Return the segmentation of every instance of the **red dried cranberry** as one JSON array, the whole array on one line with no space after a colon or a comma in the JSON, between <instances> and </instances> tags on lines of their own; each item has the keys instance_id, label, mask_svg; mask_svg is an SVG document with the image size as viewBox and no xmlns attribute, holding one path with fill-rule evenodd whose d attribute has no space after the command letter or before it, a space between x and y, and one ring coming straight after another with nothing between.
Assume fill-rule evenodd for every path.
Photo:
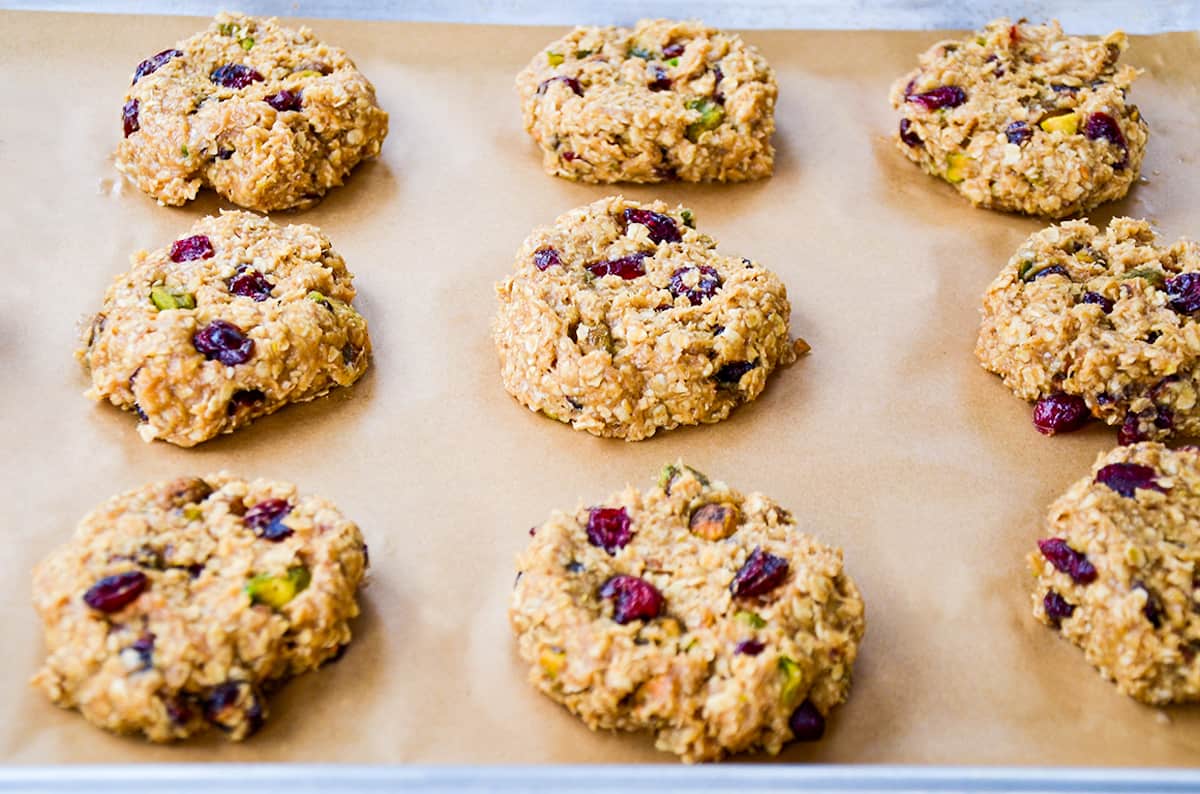
<instances>
[{"instance_id":1,"label":"red dried cranberry","mask_svg":"<svg viewBox=\"0 0 1200 794\"><path fill-rule=\"evenodd\" d=\"M562 159L567 162L573 162L577 158L577 154L574 152L569 150L565 150L561 152Z\"/></svg>"},{"instance_id":2,"label":"red dried cranberry","mask_svg":"<svg viewBox=\"0 0 1200 794\"><path fill-rule=\"evenodd\" d=\"M292 511L292 506L286 499L272 498L256 504L249 509L243 517L243 522L248 528L252 529L257 537L274 542L279 542L293 534L293 530L282 523L282 519Z\"/></svg>"},{"instance_id":3,"label":"red dried cranberry","mask_svg":"<svg viewBox=\"0 0 1200 794\"><path fill-rule=\"evenodd\" d=\"M263 99L276 110L280 112L289 111L300 111L302 108L302 91L296 91L282 90Z\"/></svg>"},{"instance_id":4,"label":"red dried cranberry","mask_svg":"<svg viewBox=\"0 0 1200 794\"><path fill-rule=\"evenodd\" d=\"M248 66L236 63L223 65L212 72L210 76L211 82L231 89L242 89L254 82L263 81L264 77L256 70Z\"/></svg>"},{"instance_id":5,"label":"red dried cranberry","mask_svg":"<svg viewBox=\"0 0 1200 794\"><path fill-rule=\"evenodd\" d=\"M822 738L825 728L825 720L823 716L811 701L805 700L793 713L789 720L789 726L795 739L799 741L816 741Z\"/></svg>"},{"instance_id":6,"label":"red dried cranberry","mask_svg":"<svg viewBox=\"0 0 1200 794\"><path fill-rule=\"evenodd\" d=\"M204 235L195 235L173 242L169 254L171 261L178 263L200 259L205 259L213 257L215 252L209 238Z\"/></svg>"},{"instance_id":7,"label":"red dried cranberry","mask_svg":"<svg viewBox=\"0 0 1200 794\"><path fill-rule=\"evenodd\" d=\"M1106 486L1127 498L1134 498L1136 489L1154 490L1162 493L1166 492L1164 488L1156 482L1157 472L1151 467L1139 464L1129 463L1113 463L1103 467L1096 473L1095 482Z\"/></svg>"},{"instance_id":8,"label":"red dried cranberry","mask_svg":"<svg viewBox=\"0 0 1200 794\"><path fill-rule=\"evenodd\" d=\"M227 406L227 415L232 416L237 413L241 408L250 407L263 402L266 398L264 392L258 389L250 389L248 390L239 390L234 392Z\"/></svg>"},{"instance_id":9,"label":"red dried cranberry","mask_svg":"<svg viewBox=\"0 0 1200 794\"><path fill-rule=\"evenodd\" d=\"M1096 292L1089 291L1083 295L1081 302L1088 304L1095 304L1101 306L1102 310L1105 314L1111 313L1114 307L1114 301Z\"/></svg>"},{"instance_id":10,"label":"red dried cranberry","mask_svg":"<svg viewBox=\"0 0 1200 794\"><path fill-rule=\"evenodd\" d=\"M540 95L546 92L550 84L557 82L561 82L567 86L578 96L583 96L583 90L580 83L576 78L561 75L544 80L539 86L536 93Z\"/></svg>"},{"instance_id":11,"label":"red dried cranberry","mask_svg":"<svg viewBox=\"0 0 1200 794\"><path fill-rule=\"evenodd\" d=\"M191 721L194 715L186 696L181 694L175 697L164 697L163 702L168 716L171 721L178 725L183 725Z\"/></svg>"},{"instance_id":12,"label":"red dried cranberry","mask_svg":"<svg viewBox=\"0 0 1200 794\"><path fill-rule=\"evenodd\" d=\"M597 277L601 277L609 275L616 275L628 281L645 275L643 260L649 256L641 251L618 259L600 261L587 266L587 270Z\"/></svg>"},{"instance_id":13,"label":"red dried cranberry","mask_svg":"<svg viewBox=\"0 0 1200 794\"><path fill-rule=\"evenodd\" d=\"M132 84L136 84L141 78L153 73L175 57L179 57L183 55L182 51L175 49L169 49L158 53L150 58L142 61L137 67L133 76Z\"/></svg>"},{"instance_id":14,"label":"red dried cranberry","mask_svg":"<svg viewBox=\"0 0 1200 794\"><path fill-rule=\"evenodd\" d=\"M1120 148L1122 153L1119 161L1113 164L1114 170L1121 171L1128 165L1128 145L1117 121L1109 114L1101 112L1090 113L1085 123L1083 132L1086 137L1091 140L1103 139Z\"/></svg>"},{"instance_id":15,"label":"red dried cranberry","mask_svg":"<svg viewBox=\"0 0 1200 794\"><path fill-rule=\"evenodd\" d=\"M149 582L147 577L142 571L129 571L102 578L86 591L82 598L89 607L105 613L116 612L132 602L145 590Z\"/></svg>"},{"instance_id":16,"label":"red dried cranberry","mask_svg":"<svg viewBox=\"0 0 1200 794\"><path fill-rule=\"evenodd\" d=\"M246 265L240 265L227 287L231 293L238 296L251 298L257 302L262 302L271 297L271 291L275 285L269 282L261 272Z\"/></svg>"},{"instance_id":17,"label":"red dried cranberry","mask_svg":"<svg viewBox=\"0 0 1200 794\"><path fill-rule=\"evenodd\" d=\"M1034 274L1028 281L1034 281L1050 275L1060 275L1070 280L1070 273L1062 266L1057 264L1041 269Z\"/></svg>"},{"instance_id":18,"label":"red dried cranberry","mask_svg":"<svg viewBox=\"0 0 1200 794\"><path fill-rule=\"evenodd\" d=\"M648 84L649 89L655 92L669 90L672 86L672 82L667 73L661 66L655 65L651 67L652 79Z\"/></svg>"},{"instance_id":19,"label":"red dried cranberry","mask_svg":"<svg viewBox=\"0 0 1200 794\"><path fill-rule=\"evenodd\" d=\"M1090 416L1086 403L1082 397L1059 392L1039 399L1035 405L1033 412L1033 423L1039 432L1046 435L1072 431L1082 427Z\"/></svg>"},{"instance_id":20,"label":"red dried cranberry","mask_svg":"<svg viewBox=\"0 0 1200 794\"><path fill-rule=\"evenodd\" d=\"M246 726L246 736L254 733L262 726L264 719L261 699L253 686L248 682L229 681L214 687L205 699L204 706L204 716L211 723L228 732L235 730L244 722Z\"/></svg>"},{"instance_id":21,"label":"red dried cranberry","mask_svg":"<svg viewBox=\"0 0 1200 794\"><path fill-rule=\"evenodd\" d=\"M906 101L918 104L930 111L935 111L947 107L952 108L962 105L967 99L966 92L959 86L941 86L929 91L918 94L910 94L905 97Z\"/></svg>"},{"instance_id":22,"label":"red dried cranberry","mask_svg":"<svg viewBox=\"0 0 1200 794\"><path fill-rule=\"evenodd\" d=\"M217 360L228 367L244 363L252 356L254 349L254 340L248 337L235 325L223 320L215 320L193 334L193 346L209 360Z\"/></svg>"},{"instance_id":23,"label":"red dried cranberry","mask_svg":"<svg viewBox=\"0 0 1200 794\"><path fill-rule=\"evenodd\" d=\"M1032 136L1032 131L1025 121L1014 121L1005 128L1005 134L1008 142L1020 145L1028 141Z\"/></svg>"},{"instance_id":24,"label":"red dried cranberry","mask_svg":"<svg viewBox=\"0 0 1200 794\"><path fill-rule=\"evenodd\" d=\"M533 259L535 265L539 271L543 271L552 266L561 266L562 264L558 251L552 247L543 247L534 252Z\"/></svg>"},{"instance_id":25,"label":"red dried cranberry","mask_svg":"<svg viewBox=\"0 0 1200 794\"><path fill-rule=\"evenodd\" d=\"M765 644L757 640L744 640L740 642L735 646L734 653L751 656L758 656L765 648Z\"/></svg>"},{"instance_id":26,"label":"red dried cranberry","mask_svg":"<svg viewBox=\"0 0 1200 794\"><path fill-rule=\"evenodd\" d=\"M1062 620L1070 617L1076 609L1075 605L1069 603L1059 594L1053 590L1048 590L1043 600L1043 604L1045 611L1053 626L1057 627L1061 625Z\"/></svg>"},{"instance_id":27,"label":"red dried cranberry","mask_svg":"<svg viewBox=\"0 0 1200 794\"><path fill-rule=\"evenodd\" d=\"M662 54L665 59L669 59L681 56L685 49L685 44L676 42L669 44L663 48Z\"/></svg>"},{"instance_id":28,"label":"red dried cranberry","mask_svg":"<svg viewBox=\"0 0 1200 794\"><path fill-rule=\"evenodd\" d=\"M736 573L730 585L731 594L735 597L755 597L768 593L783 583L789 571L789 564L787 560L763 551L760 547L756 546L740 569Z\"/></svg>"},{"instance_id":29,"label":"red dried cranberry","mask_svg":"<svg viewBox=\"0 0 1200 794\"><path fill-rule=\"evenodd\" d=\"M711 298L723 283L716 269L706 265L696 267L686 267L678 269L670 276L669 289L674 296L686 295L691 305L699 305L705 300ZM699 272L695 286L691 287L687 286L683 277L690 272Z\"/></svg>"},{"instance_id":30,"label":"red dried cranberry","mask_svg":"<svg viewBox=\"0 0 1200 794\"><path fill-rule=\"evenodd\" d=\"M725 105L725 95L720 89L720 85L723 80L723 73L719 65L713 66L714 82L714 89L712 97L713 101L719 105Z\"/></svg>"},{"instance_id":31,"label":"red dried cranberry","mask_svg":"<svg viewBox=\"0 0 1200 794\"><path fill-rule=\"evenodd\" d=\"M613 620L622 625L634 620L651 620L661 613L663 602L662 594L651 584L645 580L634 576L624 575L616 575L606 581L598 591L601 599L615 599L613 614Z\"/></svg>"},{"instance_id":32,"label":"red dried cranberry","mask_svg":"<svg viewBox=\"0 0 1200 794\"><path fill-rule=\"evenodd\" d=\"M1181 313L1192 313L1200 310L1200 272L1189 272L1167 279L1165 286L1171 308Z\"/></svg>"},{"instance_id":33,"label":"red dried cranberry","mask_svg":"<svg viewBox=\"0 0 1200 794\"><path fill-rule=\"evenodd\" d=\"M1084 554L1071 548L1065 539L1059 538L1050 538L1038 540L1038 547L1044 557L1058 570L1069 575L1073 581L1079 584L1089 584L1097 579L1097 571Z\"/></svg>"},{"instance_id":34,"label":"red dried cranberry","mask_svg":"<svg viewBox=\"0 0 1200 794\"><path fill-rule=\"evenodd\" d=\"M745 361L736 361L725 364L717 370L714 376L715 380L720 384L730 386L738 384L744 375L755 368L757 364Z\"/></svg>"},{"instance_id":35,"label":"red dried cranberry","mask_svg":"<svg viewBox=\"0 0 1200 794\"><path fill-rule=\"evenodd\" d=\"M123 107L123 125L124 137L127 138L133 133L140 129L139 120L139 102L136 98L126 102Z\"/></svg>"},{"instance_id":36,"label":"red dried cranberry","mask_svg":"<svg viewBox=\"0 0 1200 794\"><path fill-rule=\"evenodd\" d=\"M1146 440L1147 438L1146 434L1142 432L1140 425L1140 417L1134 412L1131 411L1126 414L1121 427L1118 432L1118 443L1123 446L1126 446Z\"/></svg>"},{"instance_id":37,"label":"red dried cranberry","mask_svg":"<svg viewBox=\"0 0 1200 794\"><path fill-rule=\"evenodd\" d=\"M603 548L612 556L632 539L631 520L624 507L616 508L590 508L586 529L588 540L591 545Z\"/></svg>"},{"instance_id":38,"label":"red dried cranberry","mask_svg":"<svg viewBox=\"0 0 1200 794\"><path fill-rule=\"evenodd\" d=\"M153 664L153 654L155 639L155 635L150 632L146 632L141 635L127 648L136 654L142 670L149 669Z\"/></svg>"},{"instance_id":39,"label":"red dried cranberry","mask_svg":"<svg viewBox=\"0 0 1200 794\"><path fill-rule=\"evenodd\" d=\"M216 158L222 160L227 160L231 158L235 151L231 149L219 149L216 154Z\"/></svg>"},{"instance_id":40,"label":"red dried cranberry","mask_svg":"<svg viewBox=\"0 0 1200 794\"><path fill-rule=\"evenodd\" d=\"M1146 594L1146 603L1142 610L1142 613L1155 629L1160 628L1162 621L1162 606L1160 601L1156 595L1141 581L1135 581L1132 589L1141 590Z\"/></svg>"},{"instance_id":41,"label":"red dried cranberry","mask_svg":"<svg viewBox=\"0 0 1200 794\"><path fill-rule=\"evenodd\" d=\"M658 243L671 243L680 242L682 238L676 223L670 216L644 209L636 208L626 208L623 213L625 224L636 223L647 227L651 241Z\"/></svg>"},{"instance_id":42,"label":"red dried cranberry","mask_svg":"<svg viewBox=\"0 0 1200 794\"><path fill-rule=\"evenodd\" d=\"M899 134L902 141L907 145L911 147L918 147L923 145L923 141L919 135L911 129L911 123L909 119L901 119L899 126Z\"/></svg>"}]
</instances>

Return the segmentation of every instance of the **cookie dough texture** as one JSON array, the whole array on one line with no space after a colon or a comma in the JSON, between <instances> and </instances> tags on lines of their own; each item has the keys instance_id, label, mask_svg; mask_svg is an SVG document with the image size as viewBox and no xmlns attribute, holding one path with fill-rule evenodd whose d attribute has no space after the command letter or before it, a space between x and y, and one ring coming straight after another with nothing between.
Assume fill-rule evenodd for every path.
<instances>
[{"instance_id":1,"label":"cookie dough texture","mask_svg":"<svg viewBox=\"0 0 1200 794\"><path fill-rule=\"evenodd\" d=\"M388 115L377 106L374 88L342 50L318 41L309 28L282 28L276 20L224 13L218 15L207 30L179 43L140 66L124 100L124 137L116 151L116 166L141 188L163 204L180 205L194 198L205 185L239 206L264 212L311 205L343 180L360 161L377 155L388 130Z\"/></svg>"},{"instance_id":2,"label":"cookie dough texture","mask_svg":"<svg viewBox=\"0 0 1200 794\"><path fill-rule=\"evenodd\" d=\"M290 403L315 399L334 387L352 385L368 367L370 348L366 320L350 305L355 296L351 273L325 236L313 225L280 226L249 212L227 212L198 221L187 235L165 248L133 255L131 269L115 279L85 334L84 345L78 354L93 379L87 396L137 413L143 440L161 439L188 447L243 426ZM201 351L205 335L226 323L252 343L244 362L231 364L247 351L244 345L216 358ZM237 342L226 333L214 336L217 342Z\"/></svg>"},{"instance_id":3,"label":"cookie dough texture","mask_svg":"<svg viewBox=\"0 0 1200 794\"><path fill-rule=\"evenodd\" d=\"M1071 221L1036 232L1018 250L985 293L976 353L984 368L999 375L1017 396L1030 401L1061 392L1082 397L1091 413L1111 425L1120 425L1125 441L1200 433L1200 372L1200 328L1194 311L1200 308L1200 244L1186 240L1164 245L1146 221L1115 217L1104 231L1081 221Z\"/></svg>"},{"instance_id":4,"label":"cookie dough texture","mask_svg":"<svg viewBox=\"0 0 1200 794\"><path fill-rule=\"evenodd\" d=\"M84 518L71 541L36 566L33 578L34 605L44 624L48 656L32 683L59 706L76 709L92 724L120 734L140 734L155 742L177 741L215 726L237 741L254 732L267 717L266 693L288 679L336 658L352 638L348 622L360 612L354 597L367 567L366 549L359 529L324 498L301 495L291 483L243 479L224 473L155 483L114 497ZM104 577L132 574L146 578L140 594L116 611L102 611L84 599ZM264 503L291 507L270 530L254 517ZM290 581L288 592L270 594L274 607L254 590L267 580Z\"/></svg>"},{"instance_id":5,"label":"cookie dough texture","mask_svg":"<svg viewBox=\"0 0 1200 794\"><path fill-rule=\"evenodd\" d=\"M546 173L586 182L741 181L768 177L773 171L774 150L771 144L777 87L773 71L761 55L736 35L724 33L697 22L642 20L632 28L579 27L539 52L516 79L525 127L541 149Z\"/></svg>"},{"instance_id":6,"label":"cookie dough texture","mask_svg":"<svg viewBox=\"0 0 1200 794\"><path fill-rule=\"evenodd\" d=\"M1050 508L1045 531L1048 538L1064 539L1071 550L1084 556L1095 572L1093 581L1057 569L1040 550L1033 551L1027 559L1036 581L1032 595L1035 616L1084 650L1086 658L1123 693L1144 703L1157 705L1200 700L1200 449L1172 450L1152 441L1101 453L1088 475L1075 483ZM1125 488L1127 496L1105 484L1104 468L1111 464L1149 467L1150 487ZM1069 616L1047 614L1046 593L1056 592L1072 610Z\"/></svg>"},{"instance_id":7,"label":"cookie dough texture","mask_svg":"<svg viewBox=\"0 0 1200 794\"><path fill-rule=\"evenodd\" d=\"M510 617L521 657L530 664L529 682L596 729L652 732L659 749L680 755L686 761L716 760L727 754L761 750L774 754L793 737L788 718L802 704L811 704L823 716L847 697L858 646L865 629L864 603L844 569L841 552L800 531L790 513L760 493L743 494L682 465L666 467L657 486L644 491L631 487L610 496L602 506L625 509L629 519L630 540L613 554L590 542L587 530L591 509L582 505L569 512L555 512L539 527L518 562L520 574L511 598ZM661 616L619 624L614 618L612 600L598 596L607 579L620 574L644 578L663 594ZM788 561L787 579L758 597L732 597L730 585L755 548ZM731 509L733 518L720 536L689 530L695 510L714 504Z\"/></svg>"},{"instance_id":8,"label":"cookie dough texture","mask_svg":"<svg viewBox=\"0 0 1200 794\"><path fill-rule=\"evenodd\" d=\"M614 196L565 213L550 226L535 230L517 253L514 273L496 286L500 306L493 328L505 388L525 406L595 435L638 440L680 425L715 422L727 417L735 407L760 395L771 372L795 360L797 345L789 337L790 306L785 287L775 275L753 261L719 254L714 240L694 229L691 211L657 202L645 205Z\"/></svg>"},{"instance_id":9,"label":"cookie dough texture","mask_svg":"<svg viewBox=\"0 0 1200 794\"><path fill-rule=\"evenodd\" d=\"M1117 63L1128 44L1125 34L1115 32L1098 41L1066 36L1057 22L1041 25L999 19L967 39L942 41L919 56L919 67L894 82L889 99L902 116L895 143L906 156L930 174L945 179L976 206L1056 218L1082 213L1105 202L1123 197L1138 177L1149 130L1137 107L1127 102L1125 93L1139 74L1135 68Z\"/></svg>"}]
</instances>

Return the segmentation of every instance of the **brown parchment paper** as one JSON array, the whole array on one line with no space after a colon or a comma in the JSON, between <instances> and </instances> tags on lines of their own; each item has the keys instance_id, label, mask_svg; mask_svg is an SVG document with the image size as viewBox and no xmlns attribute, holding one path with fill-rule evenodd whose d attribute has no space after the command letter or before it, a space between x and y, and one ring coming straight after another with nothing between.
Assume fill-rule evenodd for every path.
<instances>
[{"instance_id":1,"label":"brown parchment paper","mask_svg":"<svg viewBox=\"0 0 1200 794\"><path fill-rule=\"evenodd\" d=\"M1048 440L1032 429L1029 408L978 367L972 354L982 290L1038 221L977 210L892 150L887 87L939 33L748 33L779 72L778 167L773 179L746 185L625 187L626 195L687 203L727 252L749 254L781 273L791 292L794 328L814 352L775 377L762 397L719 425L668 432L638 444L600 440L527 412L501 389L489 333L494 288L529 229L611 191L545 177L520 124L512 77L558 30L324 21L312 23L322 37L347 49L375 84L392 126L382 154L311 211L274 217L320 224L354 270L376 349L373 367L357 386L191 450L140 442L131 416L83 399L86 380L72 357L76 325L136 249L163 246L221 204L210 194L185 208L165 209L119 180L109 156L118 140L121 95L138 61L203 27L201 19L0 13L0 416L3 422L0 498L0 759L7 763L196 761L487 762L671 761L642 736L597 735L525 683L505 618L515 554L551 509L599 499L630 481L645 486L663 462L679 457L745 490L761 490L796 511L804 527L843 549L868 604L868 627L849 703L834 713L825 741L786 749L782 761L1193 766L1200 757L1200 707L1146 708L1116 693L1073 648L1031 619L1023 555L1031 548L1047 504L1116 439L1102 426ZM221 469L290 480L333 499L362 526L372 550L373 575L352 647L341 662L294 681L274 698L266 729L242 745L216 737L166 748L108 735L50 704L26 684L43 655L40 626L29 603L30 570L101 499L147 480ZM1200 42L1194 34L1135 39L1128 58L1147 71L1133 91L1153 129L1142 182L1127 200L1092 213L1097 222L1119 212L1153 218L1169 237L1200 233Z\"/></svg>"}]
</instances>

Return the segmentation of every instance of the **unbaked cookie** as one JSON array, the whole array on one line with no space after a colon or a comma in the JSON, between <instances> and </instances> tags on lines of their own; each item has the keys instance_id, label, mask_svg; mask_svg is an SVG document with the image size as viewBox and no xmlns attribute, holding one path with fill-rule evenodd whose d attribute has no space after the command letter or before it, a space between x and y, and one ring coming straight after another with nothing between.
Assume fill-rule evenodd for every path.
<instances>
[{"instance_id":1,"label":"unbaked cookie","mask_svg":"<svg viewBox=\"0 0 1200 794\"><path fill-rule=\"evenodd\" d=\"M510 618L522 658L530 664L530 683L577 715L591 728L653 732L658 749L679 754L686 761L718 760L724 755L761 749L774 755L787 741L820 739L828 713L848 696L852 668L865 627L864 602L843 567L841 550L822 544L798 529L790 513L759 493L745 495L680 463L665 467L656 486L643 492L630 486L599 504L556 513L533 531L529 547L518 559L519 575L511 600Z\"/></svg>"},{"instance_id":2,"label":"unbaked cookie","mask_svg":"<svg viewBox=\"0 0 1200 794\"><path fill-rule=\"evenodd\" d=\"M120 734L140 734L157 743L181 739L215 726L237 741L259 729L267 715L266 693L288 679L338 657L352 638L348 622L360 612L355 597L367 567L367 551L359 529L324 498L300 495L293 484L263 480L246 481L224 472L147 485L114 497L84 518L73 539L36 566L33 579L34 604L44 624L48 657L32 683L59 706L78 709L90 723Z\"/></svg>"},{"instance_id":3,"label":"unbaked cookie","mask_svg":"<svg viewBox=\"0 0 1200 794\"><path fill-rule=\"evenodd\" d=\"M141 251L132 257L132 269L117 278L107 292L101 309L87 328L79 356L90 372L93 385L86 395L137 413L139 433L147 442L157 438L188 447L238 428L291 402L306 401L356 381L368 367L370 344L365 319L350 305L355 296L351 274L326 237L313 225L280 226L248 212L226 212L196 222L189 234L152 253Z\"/></svg>"},{"instance_id":4,"label":"unbaked cookie","mask_svg":"<svg viewBox=\"0 0 1200 794\"><path fill-rule=\"evenodd\" d=\"M374 88L342 50L319 42L308 28L290 29L278 25L276 20L221 13L207 30L143 61L135 70L122 112L124 138L116 151L116 166L162 204L179 205L195 198L201 187L208 186L235 204L264 212L310 205L339 184L362 159L377 156L388 129L388 115L376 105Z\"/></svg>"},{"instance_id":5,"label":"unbaked cookie","mask_svg":"<svg viewBox=\"0 0 1200 794\"><path fill-rule=\"evenodd\" d=\"M717 422L739 405L758 397L773 369L791 363L805 343L789 338L790 303L781 280L752 260L721 255L713 239L697 231L691 211L659 202L643 205L617 196L563 214L552 226L535 229L516 256L515 273L497 286L500 308L493 328L505 388L528 408L596 435L638 440L679 425Z\"/></svg>"},{"instance_id":6,"label":"unbaked cookie","mask_svg":"<svg viewBox=\"0 0 1200 794\"><path fill-rule=\"evenodd\" d=\"M770 176L775 152L771 144L777 88L774 74L764 58L737 35L723 33L694 21L642 20L633 29L610 27L579 27L539 52L517 79L525 127L542 150L546 173L587 182L740 181Z\"/></svg>"},{"instance_id":7,"label":"unbaked cookie","mask_svg":"<svg viewBox=\"0 0 1200 794\"><path fill-rule=\"evenodd\" d=\"M1078 481L1050 507L1045 534L1027 560L1037 579L1033 594L1035 616L1083 649L1088 660L1123 693L1147 704L1200 701L1200 447L1172 450L1152 441L1101 453L1088 476Z\"/></svg>"},{"instance_id":8,"label":"unbaked cookie","mask_svg":"<svg viewBox=\"0 0 1200 794\"><path fill-rule=\"evenodd\" d=\"M1123 197L1138 177L1149 130L1137 107L1126 103L1126 92L1139 73L1133 67L1116 65L1128 44L1125 34L1116 31L1098 42L1065 35L1057 22L1039 26L1000 18L969 38L939 42L919 57L920 67L899 79L891 89L891 102L902 114L896 139L899 150L929 173L946 180L977 206L1056 218L1077 214L1109 201Z\"/></svg>"},{"instance_id":9,"label":"unbaked cookie","mask_svg":"<svg viewBox=\"0 0 1200 794\"><path fill-rule=\"evenodd\" d=\"M1017 396L1038 401L1033 416L1038 429L1048 434L1073 429L1092 415L1120 428L1121 444L1176 434L1200 435L1200 372L1196 372L1200 351L1200 245L1183 239L1169 246L1160 243L1148 222L1116 217L1104 232L1082 221L1071 221L1035 233L1022 245L985 294L976 355L987 370L999 374Z\"/></svg>"}]
</instances>

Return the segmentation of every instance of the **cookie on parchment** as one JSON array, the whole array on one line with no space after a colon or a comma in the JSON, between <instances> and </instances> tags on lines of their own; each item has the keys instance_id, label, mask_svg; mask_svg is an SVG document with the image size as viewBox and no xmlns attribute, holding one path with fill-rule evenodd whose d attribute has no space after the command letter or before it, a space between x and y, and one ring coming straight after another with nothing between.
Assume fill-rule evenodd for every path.
<instances>
[{"instance_id":1,"label":"cookie on parchment","mask_svg":"<svg viewBox=\"0 0 1200 794\"><path fill-rule=\"evenodd\" d=\"M243 479L224 473L155 483L115 496L83 519L71 541L50 554L33 572L34 605L44 624L48 657L32 683L58 705L79 710L90 723L120 734L140 734L155 742L177 741L215 726L236 741L258 730L267 716L266 692L288 679L338 657L352 638L348 622L360 612L355 597L367 567L366 547L358 527L322 497L300 495L291 483Z\"/></svg>"},{"instance_id":2,"label":"cookie on parchment","mask_svg":"<svg viewBox=\"0 0 1200 794\"><path fill-rule=\"evenodd\" d=\"M737 37L698 23L661 20L641 20L633 28L579 27L539 52L517 78L525 127L542 151L546 173L586 182L741 181L768 177L773 171L774 150L771 143L777 87L773 71L758 51Z\"/></svg>"},{"instance_id":3,"label":"cookie on parchment","mask_svg":"<svg viewBox=\"0 0 1200 794\"><path fill-rule=\"evenodd\" d=\"M1121 444L1178 434L1200 435L1200 371L1200 314L1200 244L1186 240L1164 245L1146 221L1116 217L1103 232L1083 221L1071 221L1035 233L1023 244L985 293L976 355L986 369L1000 375L1015 395L1036 402L1033 421L1043 433L1060 432L1078 427L1090 414L1119 427Z\"/></svg>"},{"instance_id":4,"label":"cookie on parchment","mask_svg":"<svg viewBox=\"0 0 1200 794\"><path fill-rule=\"evenodd\" d=\"M493 329L505 388L528 408L596 435L637 440L653 435L658 429L723 420L737 406L758 397L772 371L793 361L804 344L789 337L790 306L784 286L774 274L751 260L720 254L713 239L697 231L691 211L659 202L643 205L617 196L566 212L552 226L536 229L517 253L515 273L496 286L500 305Z\"/></svg>"},{"instance_id":5,"label":"cookie on parchment","mask_svg":"<svg viewBox=\"0 0 1200 794\"><path fill-rule=\"evenodd\" d=\"M510 619L521 657L530 664L529 681L595 728L652 732L659 749L679 754L685 762L716 760L727 754L763 750L774 755L787 741L820 739L828 713L848 696L852 668L865 627L864 602L843 568L842 553L800 531L790 513L759 493L745 495L680 463L664 467L657 486L643 491L629 487L598 504L555 513L538 528L518 560L519 576L511 599Z\"/></svg>"},{"instance_id":6,"label":"cookie on parchment","mask_svg":"<svg viewBox=\"0 0 1200 794\"><path fill-rule=\"evenodd\" d=\"M1034 616L1083 649L1087 660L1126 695L1152 705L1200 700L1200 449L1194 447L1172 450L1156 442L1144 442L1100 454L1088 475L1071 486L1050 508L1045 534L1027 560L1036 578L1033 594Z\"/></svg>"},{"instance_id":7,"label":"cookie on parchment","mask_svg":"<svg viewBox=\"0 0 1200 794\"><path fill-rule=\"evenodd\" d=\"M1066 36L1057 22L1037 25L1000 19L966 39L939 42L919 57L920 66L894 83L889 98L902 115L895 141L902 152L929 173L945 179L976 206L1056 218L1082 213L1104 202L1122 198L1139 176L1149 128L1136 106L1127 102L1126 93L1139 72L1117 62L1129 43L1123 33L1115 32L1098 41Z\"/></svg>"},{"instance_id":8,"label":"cookie on parchment","mask_svg":"<svg viewBox=\"0 0 1200 794\"><path fill-rule=\"evenodd\" d=\"M189 234L154 252L138 252L132 259L132 269L115 280L85 334L84 346L78 354L93 379L87 395L138 414L140 435L147 441L159 438L181 446L191 446L240 427L287 404L309 400L356 381L368 367L370 348L366 320L350 305L355 296L351 273L325 236L313 225L279 225L247 212L226 212L196 222Z\"/></svg>"},{"instance_id":9,"label":"cookie on parchment","mask_svg":"<svg viewBox=\"0 0 1200 794\"><path fill-rule=\"evenodd\" d=\"M124 137L116 152L116 166L162 204L179 205L195 198L201 187L208 186L233 203L264 212L311 205L339 184L361 160L376 156L388 131L388 115L377 106L374 88L342 50L319 41L307 27L293 29L280 26L275 20L222 12L206 30L146 59L137 66L122 111Z\"/></svg>"}]
</instances>

